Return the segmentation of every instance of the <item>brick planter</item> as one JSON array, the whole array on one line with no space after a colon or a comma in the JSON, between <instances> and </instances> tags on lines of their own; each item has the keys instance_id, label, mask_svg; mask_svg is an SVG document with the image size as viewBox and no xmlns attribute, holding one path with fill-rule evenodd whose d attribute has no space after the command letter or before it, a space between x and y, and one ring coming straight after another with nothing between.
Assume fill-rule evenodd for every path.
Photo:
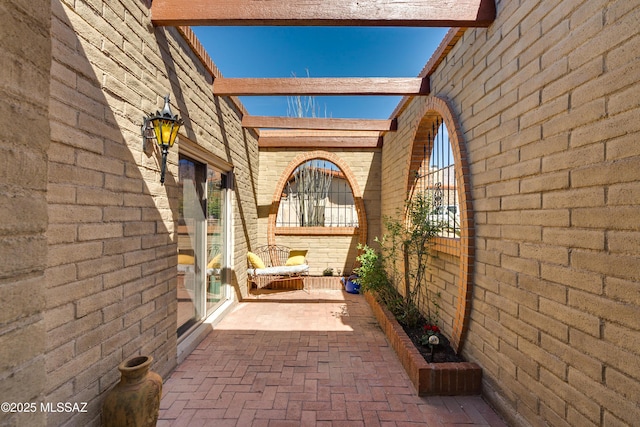
<instances>
[{"instance_id":1,"label":"brick planter","mask_svg":"<svg viewBox=\"0 0 640 427\"><path fill-rule=\"evenodd\" d=\"M371 293L366 292L365 297L391 345L397 354L419 395L473 395L481 393L482 371L478 364L469 362L447 363L427 363L393 315L387 308L380 305Z\"/></svg>"}]
</instances>

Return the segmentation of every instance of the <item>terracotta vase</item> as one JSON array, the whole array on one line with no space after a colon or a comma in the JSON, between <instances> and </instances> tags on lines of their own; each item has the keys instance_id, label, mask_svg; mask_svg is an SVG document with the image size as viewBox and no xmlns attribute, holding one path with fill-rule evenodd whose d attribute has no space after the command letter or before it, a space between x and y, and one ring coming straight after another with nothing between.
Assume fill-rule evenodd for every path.
<instances>
[{"instance_id":1,"label":"terracotta vase","mask_svg":"<svg viewBox=\"0 0 640 427\"><path fill-rule=\"evenodd\" d=\"M136 356L121 363L118 367L121 373L121 380L107 395L102 407L102 424L106 427L154 427L157 422L162 391L162 378L156 373L149 370L153 360L152 356Z\"/></svg>"}]
</instances>

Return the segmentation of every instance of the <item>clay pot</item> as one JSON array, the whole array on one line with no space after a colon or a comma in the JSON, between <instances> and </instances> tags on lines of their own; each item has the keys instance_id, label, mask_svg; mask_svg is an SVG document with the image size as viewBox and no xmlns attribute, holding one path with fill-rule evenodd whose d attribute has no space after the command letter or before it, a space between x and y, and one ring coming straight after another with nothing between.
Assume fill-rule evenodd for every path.
<instances>
[{"instance_id":1,"label":"clay pot","mask_svg":"<svg viewBox=\"0 0 640 427\"><path fill-rule=\"evenodd\" d=\"M113 389L108 392L102 407L102 424L106 427L154 427L157 422L162 391L162 378L156 373L149 370L153 360L152 356L136 356L122 362L118 367L121 374L121 380Z\"/></svg>"}]
</instances>

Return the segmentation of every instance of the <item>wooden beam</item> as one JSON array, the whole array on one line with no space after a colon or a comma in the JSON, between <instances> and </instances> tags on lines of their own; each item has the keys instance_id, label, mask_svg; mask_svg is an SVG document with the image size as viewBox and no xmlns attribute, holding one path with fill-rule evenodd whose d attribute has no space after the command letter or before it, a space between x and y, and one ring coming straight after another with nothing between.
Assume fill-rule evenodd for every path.
<instances>
[{"instance_id":1,"label":"wooden beam","mask_svg":"<svg viewBox=\"0 0 640 427\"><path fill-rule=\"evenodd\" d=\"M279 96L302 95L316 96L329 95L429 95L429 78L215 78L213 85L213 91L215 95L224 96L257 96L268 95Z\"/></svg>"},{"instance_id":2,"label":"wooden beam","mask_svg":"<svg viewBox=\"0 0 640 427\"><path fill-rule=\"evenodd\" d=\"M401 1L391 0L297 0L293 3L289 0L271 0L267 1L245 0L154 0L151 9L152 21L155 26L218 26L231 25L250 26L384 26L441 27L487 27L494 21L496 14L495 0L407 0Z\"/></svg>"},{"instance_id":3,"label":"wooden beam","mask_svg":"<svg viewBox=\"0 0 640 427\"><path fill-rule=\"evenodd\" d=\"M397 130L397 120L379 120L357 119L316 118L275 117L265 116L255 116L245 115L242 119L242 126L246 128L294 129L331 130L354 130L377 131L393 131Z\"/></svg>"},{"instance_id":4,"label":"wooden beam","mask_svg":"<svg viewBox=\"0 0 640 427\"><path fill-rule=\"evenodd\" d=\"M289 130L287 131L261 131L258 141L259 147L264 148L370 148L377 148L381 147L382 139L379 132L371 131L324 131L302 130Z\"/></svg>"},{"instance_id":5,"label":"wooden beam","mask_svg":"<svg viewBox=\"0 0 640 427\"><path fill-rule=\"evenodd\" d=\"M376 137L380 135L380 131L364 130L321 130L303 129L299 130L295 129L287 129L283 130L264 130L260 131L260 135L267 137L340 137L344 138L365 137Z\"/></svg>"},{"instance_id":6,"label":"wooden beam","mask_svg":"<svg viewBox=\"0 0 640 427\"><path fill-rule=\"evenodd\" d=\"M349 138L333 137L267 137L259 136L258 143L259 148L301 148L308 149L331 148L378 148L382 146L382 137L353 137Z\"/></svg>"}]
</instances>

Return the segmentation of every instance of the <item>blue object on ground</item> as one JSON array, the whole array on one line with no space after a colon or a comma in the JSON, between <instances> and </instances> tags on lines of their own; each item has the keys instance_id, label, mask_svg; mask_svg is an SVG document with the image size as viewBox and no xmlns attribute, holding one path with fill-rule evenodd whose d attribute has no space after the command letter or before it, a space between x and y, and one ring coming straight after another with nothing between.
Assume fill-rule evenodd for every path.
<instances>
[{"instance_id":1,"label":"blue object on ground","mask_svg":"<svg viewBox=\"0 0 640 427\"><path fill-rule=\"evenodd\" d=\"M345 287L345 291L349 293L355 294L359 294L360 286L360 284L353 281L358 277L354 275L353 275L346 279L342 279L343 282Z\"/></svg>"}]
</instances>

